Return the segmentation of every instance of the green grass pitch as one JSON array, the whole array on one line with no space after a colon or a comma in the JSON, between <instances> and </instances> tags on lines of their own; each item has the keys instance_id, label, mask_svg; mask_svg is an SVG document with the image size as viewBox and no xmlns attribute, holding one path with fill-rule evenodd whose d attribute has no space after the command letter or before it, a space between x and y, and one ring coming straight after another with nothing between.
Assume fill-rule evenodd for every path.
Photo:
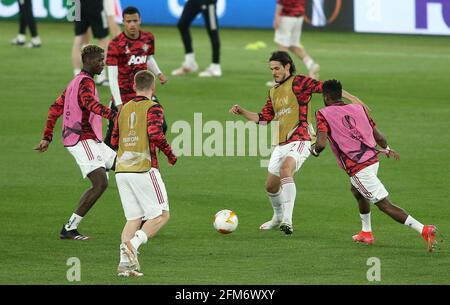
<instances>
[{"instance_id":1,"label":"green grass pitch","mask_svg":"<svg viewBox=\"0 0 450 305\"><path fill-rule=\"evenodd\" d=\"M361 229L357 206L349 190L348 177L338 167L329 148L320 159L310 158L296 175L297 197L294 217L295 233L286 237L280 231L260 232L258 226L271 217L271 208L264 189L266 169L260 167L260 157L181 157L176 167L168 168L165 156L160 155L161 170L169 195L172 219L159 235L141 248L140 260L145 277L126 279L116 277L120 234L125 221L113 175L108 189L80 225L80 231L93 237L87 242L59 240L57 235L89 183L82 180L78 167L61 143L59 122L55 129L55 138L48 152L39 154L31 150L40 140L49 106L65 87L72 75L70 56L73 33L71 24L38 23L44 47L31 50L8 45L7 38L13 38L17 30L17 23L1 21L2 39L0 43L1 98L0 107L1 174L0 179L0 226L2 267L0 271L0 284L70 284L66 277L68 258L77 256L81 263L81 284L449 284L450 252L445 242L439 252L429 254L421 237L411 230L395 222L374 208L371 222L377 242L370 247L353 243L350 236ZM382 158L379 176L389 191L391 199L422 222L436 224L444 235L450 231L449 181L450 175L450 72L450 39L438 37L371 35L323 32L304 32L303 42L307 50L322 66L321 79L335 78L341 80L345 88L371 106L373 117L393 148L401 154L402 160L398 162ZM264 83L271 78L266 61L274 47L271 30L223 30L221 32L224 77L220 79L200 79L194 75L170 79L167 85L158 87L157 94L164 106L169 124L181 119L192 123L195 111L203 113L203 121L216 120L222 122L239 119L227 113L230 106L237 102L250 110L259 111L264 104L267 91ZM143 27L156 35L156 60L167 75L182 62L183 55L180 38L175 27ZM213 231L212 216L224 207L236 211L240 223L236 233L225 236ZM210 46L204 29L193 29L194 45L201 68L210 63ZM378 257L381 263L381 282L370 282L366 279L367 259ZM244 45L258 40L266 42L269 48L248 52ZM321 96L316 95L311 103L316 111L322 105ZM107 103L109 89L102 87L100 91L102 102ZM300 71L305 72L304 67L296 60ZM168 139L176 136L168 132Z\"/></svg>"}]
</instances>

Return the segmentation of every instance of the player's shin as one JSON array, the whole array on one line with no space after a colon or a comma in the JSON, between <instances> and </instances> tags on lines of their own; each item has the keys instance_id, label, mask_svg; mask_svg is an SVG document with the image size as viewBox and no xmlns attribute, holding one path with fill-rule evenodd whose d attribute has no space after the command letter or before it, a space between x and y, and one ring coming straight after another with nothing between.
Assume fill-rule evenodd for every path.
<instances>
[{"instance_id":1,"label":"player's shin","mask_svg":"<svg viewBox=\"0 0 450 305\"><path fill-rule=\"evenodd\" d=\"M273 214L272 221L275 222L281 222L283 215L283 202L285 202L285 200L283 196L282 188L280 188L278 192L274 194L269 192L267 193L273 209Z\"/></svg>"},{"instance_id":2,"label":"player's shin","mask_svg":"<svg viewBox=\"0 0 450 305\"><path fill-rule=\"evenodd\" d=\"M281 183L283 192L283 195L285 199L286 200L284 204L283 215L282 223L286 223L287 224L292 225L292 218L296 195L296 186L293 177L287 177L281 179Z\"/></svg>"}]
</instances>

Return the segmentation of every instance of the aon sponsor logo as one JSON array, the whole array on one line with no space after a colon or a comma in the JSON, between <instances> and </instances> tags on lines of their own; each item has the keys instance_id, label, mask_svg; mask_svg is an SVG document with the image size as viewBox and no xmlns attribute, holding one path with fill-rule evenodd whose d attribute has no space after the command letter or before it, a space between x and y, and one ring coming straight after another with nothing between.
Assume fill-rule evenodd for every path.
<instances>
[{"instance_id":1,"label":"aon sponsor logo","mask_svg":"<svg viewBox=\"0 0 450 305\"><path fill-rule=\"evenodd\" d=\"M146 63L147 59L147 56L140 56L132 55L128 63L128 65L137 65Z\"/></svg>"}]
</instances>

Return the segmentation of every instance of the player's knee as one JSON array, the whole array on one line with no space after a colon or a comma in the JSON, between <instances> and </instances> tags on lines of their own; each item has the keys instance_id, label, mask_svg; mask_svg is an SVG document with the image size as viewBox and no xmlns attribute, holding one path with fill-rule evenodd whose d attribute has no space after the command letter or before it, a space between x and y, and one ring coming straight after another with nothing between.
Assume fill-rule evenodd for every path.
<instances>
[{"instance_id":1,"label":"player's knee","mask_svg":"<svg viewBox=\"0 0 450 305\"><path fill-rule=\"evenodd\" d=\"M292 177L292 173L293 171L291 165L286 163L282 165L280 169L280 178L291 177Z\"/></svg>"},{"instance_id":2,"label":"player's knee","mask_svg":"<svg viewBox=\"0 0 450 305\"><path fill-rule=\"evenodd\" d=\"M392 205L387 198L385 198L376 203L374 204L381 210L379 211L385 212L389 211L392 206Z\"/></svg>"},{"instance_id":3,"label":"player's knee","mask_svg":"<svg viewBox=\"0 0 450 305\"><path fill-rule=\"evenodd\" d=\"M266 191L269 193L275 194L278 193L280 186L278 185L272 184L274 183L267 182L265 186Z\"/></svg>"},{"instance_id":4,"label":"player's knee","mask_svg":"<svg viewBox=\"0 0 450 305\"><path fill-rule=\"evenodd\" d=\"M162 220L164 226L169 220L170 218L170 213L167 211L165 212L163 212L161 216L161 220Z\"/></svg>"},{"instance_id":5,"label":"player's knee","mask_svg":"<svg viewBox=\"0 0 450 305\"><path fill-rule=\"evenodd\" d=\"M108 181L106 177L102 178L104 179L99 179L99 180L94 186L94 190L95 188L98 192L102 193L107 189L108 185Z\"/></svg>"}]
</instances>

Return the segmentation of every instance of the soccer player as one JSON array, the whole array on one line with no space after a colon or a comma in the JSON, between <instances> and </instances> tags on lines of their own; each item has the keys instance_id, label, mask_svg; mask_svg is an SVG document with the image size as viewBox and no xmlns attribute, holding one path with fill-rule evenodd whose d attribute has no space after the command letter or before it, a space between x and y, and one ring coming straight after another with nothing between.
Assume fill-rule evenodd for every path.
<instances>
[{"instance_id":1,"label":"soccer player","mask_svg":"<svg viewBox=\"0 0 450 305\"><path fill-rule=\"evenodd\" d=\"M117 23L115 17L116 17L115 13L119 8L118 9L119 4L118 1L120 0L103 0L103 4L104 10L108 20L108 26L111 33L113 37L114 37L120 34L121 30L120 31L120 27Z\"/></svg>"},{"instance_id":2,"label":"soccer player","mask_svg":"<svg viewBox=\"0 0 450 305\"><path fill-rule=\"evenodd\" d=\"M178 76L197 71L198 67L192 45L192 40L189 28L190 28L191 24L198 14L201 13L203 17L212 47L212 62L208 68L199 73L199 77L218 77L222 76L222 72L220 64L220 43L218 21L216 9L217 9L217 0L188 0L185 5L181 16L178 23L178 28L180 32L185 51L185 59L180 68L173 70L171 75Z\"/></svg>"},{"instance_id":3,"label":"soccer player","mask_svg":"<svg viewBox=\"0 0 450 305\"><path fill-rule=\"evenodd\" d=\"M123 17L124 31L109 43L106 62L108 69L110 88L112 95L111 108L115 109L119 108L135 97L136 93L133 88L133 80L134 76L138 71L145 70L149 70L158 77L160 83L165 84L168 80L166 76L161 71L154 57L155 51L155 36L151 33L140 30L141 22L140 13L137 8L129 6L123 10ZM105 140L106 145L110 145L111 133L114 125L114 121L110 120L108 127L108 131Z\"/></svg>"},{"instance_id":4,"label":"soccer player","mask_svg":"<svg viewBox=\"0 0 450 305\"><path fill-rule=\"evenodd\" d=\"M318 74L320 67L305 50L301 42L301 35L305 12L305 0L277 0L277 2L274 19L273 26L275 30L275 36L274 40L278 47L278 50L283 51L290 51L302 60L309 72L310 78L318 79ZM266 84L270 87L275 85L273 81L270 81Z\"/></svg>"},{"instance_id":5,"label":"soccer player","mask_svg":"<svg viewBox=\"0 0 450 305\"><path fill-rule=\"evenodd\" d=\"M134 88L136 92L136 97L123 106L115 123L112 138L112 144L114 148L118 148L116 168L116 180L125 216L127 220L121 236L120 255L118 270L118 276L142 276L137 258L137 251L141 244L146 243L149 238L153 238L158 231L169 221L169 205L166 190L159 171L156 149L162 151L167 157L170 165L174 165L177 159L173 152L164 135L162 127L164 119L164 110L157 102L151 100L155 89L155 76L148 71L142 70L135 75ZM144 216L147 220L141 228L141 220Z\"/></svg>"},{"instance_id":6,"label":"soccer player","mask_svg":"<svg viewBox=\"0 0 450 305\"><path fill-rule=\"evenodd\" d=\"M266 190L272 205L274 213L272 219L259 226L262 231L279 227L286 234L293 234L292 218L296 195L296 186L294 182L294 174L299 170L303 163L310 155L309 149L315 136L313 128L310 124L312 117L311 109L309 105L312 93L322 93L322 83L305 75L295 75L295 65L287 52L279 51L273 53L269 60L269 64L276 86L270 89L265 106L260 113L251 112L236 104L229 111L234 114L241 115L254 122L266 124L272 121L279 122L277 140L269 162ZM344 91L344 96L355 103L362 103L358 98Z\"/></svg>"},{"instance_id":7,"label":"soccer player","mask_svg":"<svg viewBox=\"0 0 450 305\"><path fill-rule=\"evenodd\" d=\"M88 29L91 27L94 38L98 39L98 43L101 48L106 49L108 45L109 40L108 38L109 32L106 15L103 9L103 0L80 0L80 20L74 22L75 28L75 36L72 48L72 62L74 75L78 75L80 71L80 54L83 44L86 40ZM96 83L100 85L104 85L108 84L106 74L106 70L103 70L101 74L97 78Z\"/></svg>"},{"instance_id":8,"label":"soccer player","mask_svg":"<svg viewBox=\"0 0 450 305\"><path fill-rule=\"evenodd\" d=\"M115 159L116 153L102 142L102 117L108 119L115 119L116 112L100 104L93 77L101 73L104 67L104 49L94 45L87 45L82 51L83 70L70 82L64 91L49 108L47 121L42 140L34 149L40 152L45 152L53 138L53 130L58 118L63 114L63 144L75 159L80 168L83 178L88 177L93 186L83 194L75 211L67 222L62 228L60 235L60 239L86 240L90 238L79 233L77 229L81 221L106 189L108 184L106 176L105 169L113 168Z\"/></svg>"},{"instance_id":9,"label":"soccer player","mask_svg":"<svg viewBox=\"0 0 450 305\"><path fill-rule=\"evenodd\" d=\"M17 36L11 42L12 45L23 46L30 48L37 48L41 46L41 42L40 38L38 34L36 23L33 13L32 2L31 0L18 0L19 8L19 32ZM27 26L29 28L31 35L31 42L25 45L25 38Z\"/></svg>"},{"instance_id":10,"label":"soccer player","mask_svg":"<svg viewBox=\"0 0 450 305\"><path fill-rule=\"evenodd\" d=\"M317 157L326 147L327 138L336 157L339 165L350 177L351 191L359 205L360 215L362 223L362 230L351 238L355 241L373 245L374 241L371 225L370 203L375 204L378 208L396 221L414 229L421 235L427 243L428 251L432 251L436 243L435 235L437 228L433 225L424 225L415 219L400 207L393 205L384 186L377 176L379 165L378 153L382 153L399 161L399 155L389 147L385 137L361 105L345 104L342 100L342 87L340 82L336 80L330 80L323 83L323 99L326 107L317 112L317 129L318 133L317 141L310 152Z\"/></svg>"}]
</instances>

